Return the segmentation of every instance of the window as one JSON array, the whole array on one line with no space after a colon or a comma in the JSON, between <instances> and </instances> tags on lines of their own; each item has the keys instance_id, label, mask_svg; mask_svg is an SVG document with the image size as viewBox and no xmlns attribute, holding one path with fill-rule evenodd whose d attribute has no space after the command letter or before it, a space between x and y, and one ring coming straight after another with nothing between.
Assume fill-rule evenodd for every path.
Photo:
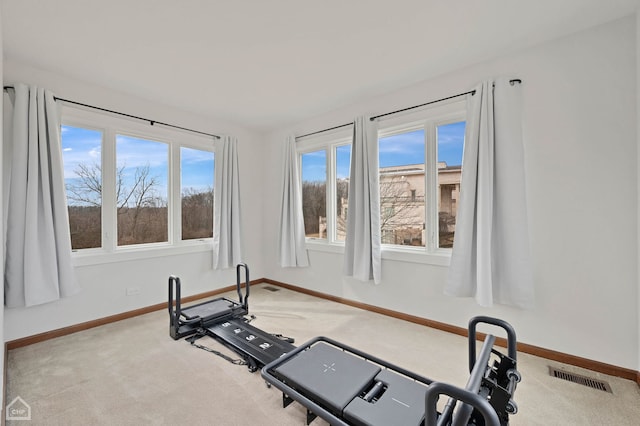
<instances>
[{"instance_id":1,"label":"window","mask_svg":"<svg viewBox=\"0 0 640 426\"><path fill-rule=\"evenodd\" d=\"M378 127L380 214L380 230L384 256L393 259L442 264L447 261L441 256L423 256L423 254L447 254L453 245L457 207L459 202L465 127L466 103L459 100L380 120ZM311 137L297 142L297 148L300 160L304 219L307 242L321 250L335 251L330 246L344 243L346 236L346 222L349 205L348 191L351 156L352 128L338 134Z\"/></svg>"},{"instance_id":2,"label":"window","mask_svg":"<svg viewBox=\"0 0 640 426\"><path fill-rule=\"evenodd\" d=\"M455 229L455 223L459 198L465 129L465 121L451 123L437 126L437 172L438 230L438 248L452 248Z\"/></svg>"},{"instance_id":3,"label":"window","mask_svg":"<svg viewBox=\"0 0 640 426\"><path fill-rule=\"evenodd\" d=\"M452 248L454 239L457 205L459 198L465 126L463 103L430 110L418 114L414 113L406 123L396 124L402 120L379 125L379 168L381 227L382 243L389 246L408 246L421 247L428 252Z\"/></svg>"},{"instance_id":4,"label":"window","mask_svg":"<svg viewBox=\"0 0 640 426\"><path fill-rule=\"evenodd\" d=\"M302 184L303 215L305 226L305 236L313 238L326 239L326 183L327 179L326 170L326 151L322 150L303 154L301 158Z\"/></svg>"},{"instance_id":5,"label":"window","mask_svg":"<svg viewBox=\"0 0 640 426\"><path fill-rule=\"evenodd\" d=\"M335 146L335 157L336 161L335 174L335 188L336 199L335 222L335 241L344 241L346 238L348 202L348 192L350 173L351 149L351 144L347 145Z\"/></svg>"},{"instance_id":6,"label":"window","mask_svg":"<svg viewBox=\"0 0 640 426\"><path fill-rule=\"evenodd\" d=\"M116 193L117 215L118 246L147 243L168 242L168 195L167 191L168 165L168 144L123 135L116 135Z\"/></svg>"},{"instance_id":7,"label":"window","mask_svg":"<svg viewBox=\"0 0 640 426\"><path fill-rule=\"evenodd\" d=\"M100 248L102 244L102 177L101 152L103 140L103 131L69 126L63 125L61 129L64 171L72 249Z\"/></svg>"},{"instance_id":8,"label":"window","mask_svg":"<svg viewBox=\"0 0 640 426\"><path fill-rule=\"evenodd\" d=\"M136 248L170 247L182 244L196 244L199 240L213 238L213 205L214 145L211 139L173 130L70 108L64 108L61 130L65 179L73 251L89 249L105 252Z\"/></svg>"},{"instance_id":9,"label":"window","mask_svg":"<svg viewBox=\"0 0 640 426\"><path fill-rule=\"evenodd\" d=\"M380 216L382 243L387 244L421 246L425 246L425 132L423 128L418 130L402 131L379 139L379 158Z\"/></svg>"},{"instance_id":10,"label":"window","mask_svg":"<svg viewBox=\"0 0 640 426\"><path fill-rule=\"evenodd\" d=\"M181 204L182 240L209 238L213 236L214 169L214 156L212 152L205 151L191 148L181 147L180 151L181 165Z\"/></svg>"},{"instance_id":11,"label":"window","mask_svg":"<svg viewBox=\"0 0 640 426\"><path fill-rule=\"evenodd\" d=\"M351 147L349 139L333 137L325 140L313 140L298 142L300 156L302 191L303 215L305 226L305 234L308 239L333 243L345 241L346 236L346 225L348 206L348 189Z\"/></svg>"}]
</instances>

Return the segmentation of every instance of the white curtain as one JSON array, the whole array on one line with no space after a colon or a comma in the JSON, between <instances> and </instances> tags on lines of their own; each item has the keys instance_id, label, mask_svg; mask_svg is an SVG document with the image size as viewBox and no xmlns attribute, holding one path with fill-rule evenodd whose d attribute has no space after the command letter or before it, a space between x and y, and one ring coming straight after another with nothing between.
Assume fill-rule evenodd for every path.
<instances>
[{"instance_id":1,"label":"white curtain","mask_svg":"<svg viewBox=\"0 0 640 426\"><path fill-rule=\"evenodd\" d=\"M289 136L285 142L284 151L284 164L282 186L281 211L279 229L279 261L281 267L303 267L309 265L305 242L305 230L303 218L302 199L299 169L294 136Z\"/></svg>"},{"instance_id":2,"label":"white curtain","mask_svg":"<svg viewBox=\"0 0 640 426\"><path fill-rule=\"evenodd\" d=\"M22 84L16 84L10 137L5 142L5 153L10 159L4 173L8 188L5 201L7 205L5 263L5 304L9 307L26 307L54 301L74 294L79 291L71 261L71 244L64 182L59 113L53 94L47 90Z\"/></svg>"},{"instance_id":3,"label":"white curtain","mask_svg":"<svg viewBox=\"0 0 640 426\"><path fill-rule=\"evenodd\" d=\"M351 154L351 165L348 198L347 223L347 233L345 243L344 266L344 274L355 278L361 281L368 281L372 279L376 284L380 283L381 277L380 203L379 198L378 153L377 123L364 117L357 117L354 123L354 130Z\"/></svg>"},{"instance_id":4,"label":"white curtain","mask_svg":"<svg viewBox=\"0 0 640 426\"><path fill-rule=\"evenodd\" d=\"M505 79L485 81L475 89L475 95L469 95L460 199L453 250L445 294L462 297L474 297L479 305L489 307L496 303L528 308L532 305L534 296L530 257L525 184L524 152L522 135L521 94L521 85Z\"/></svg>"},{"instance_id":5,"label":"white curtain","mask_svg":"<svg viewBox=\"0 0 640 426\"><path fill-rule=\"evenodd\" d=\"M217 146L215 158L215 180L214 227L213 268L218 269L231 268L242 261L241 242L239 170L238 165L237 138L229 136L223 136Z\"/></svg>"}]
</instances>

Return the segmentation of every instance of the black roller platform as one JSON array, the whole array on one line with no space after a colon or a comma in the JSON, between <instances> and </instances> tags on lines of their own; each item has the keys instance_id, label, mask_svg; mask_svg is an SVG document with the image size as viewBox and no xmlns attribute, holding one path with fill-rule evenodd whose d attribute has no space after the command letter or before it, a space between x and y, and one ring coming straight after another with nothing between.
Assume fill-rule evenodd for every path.
<instances>
[{"instance_id":1,"label":"black roller platform","mask_svg":"<svg viewBox=\"0 0 640 426\"><path fill-rule=\"evenodd\" d=\"M231 315L234 309L237 305L237 303L226 299L218 299L212 301L200 304L182 308L181 315L188 320L190 320L198 318L213 319Z\"/></svg>"}]
</instances>

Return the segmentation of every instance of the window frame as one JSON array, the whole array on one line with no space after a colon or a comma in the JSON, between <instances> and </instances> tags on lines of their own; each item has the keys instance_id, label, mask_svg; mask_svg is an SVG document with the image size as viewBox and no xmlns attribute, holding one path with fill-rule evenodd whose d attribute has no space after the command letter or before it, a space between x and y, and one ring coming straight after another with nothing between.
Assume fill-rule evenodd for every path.
<instances>
[{"instance_id":1,"label":"window frame","mask_svg":"<svg viewBox=\"0 0 640 426\"><path fill-rule=\"evenodd\" d=\"M425 247L419 247L385 244L381 246L382 259L404 262L426 264L445 267L449 266L452 249L438 247L437 154L437 126L444 125L467 120L466 98L461 98L442 102L399 114L378 118L378 139L395 134L421 129L425 129L425 214L425 225L428 229ZM353 128L350 126L345 129L321 133L303 138L296 143L298 164L302 164L302 154L323 149L327 150L327 226L335 227L335 217L336 203L335 194L336 188L335 147L352 143ZM332 238L322 239L305 237L307 250L334 253L344 253L344 241L335 241L335 229L328 229L326 234ZM298 181L302 182L302 167Z\"/></svg>"},{"instance_id":2,"label":"window frame","mask_svg":"<svg viewBox=\"0 0 640 426\"><path fill-rule=\"evenodd\" d=\"M208 137L163 126L152 126L148 123L139 120L120 117L105 113L63 104L61 111L61 126L69 126L101 131L103 135L101 151L102 191L102 211L101 248L73 249L72 258L75 266L80 266L125 261L212 250L214 237L186 240L182 240L181 205L181 168L180 148L183 147L212 152L215 158L217 143ZM117 246L117 207L115 199L116 161L116 135L126 136L168 144L167 161L167 212L168 218L167 241L161 242Z\"/></svg>"},{"instance_id":3,"label":"window frame","mask_svg":"<svg viewBox=\"0 0 640 426\"><path fill-rule=\"evenodd\" d=\"M382 244L382 252L383 258L448 266L452 249L438 247L438 193L437 188L438 176L437 127L467 120L466 101L463 99L444 102L397 116L381 119L378 124L378 139L417 130L424 129L425 145L425 215L426 241L424 247L420 247L386 244Z\"/></svg>"},{"instance_id":4,"label":"window frame","mask_svg":"<svg viewBox=\"0 0 640 426\"><path fill-rule=\"evenodd\" d=\"M350 145L352 141L350 128L345 131L327 132L321 134L309 136L301 139L296 142L296 153L299 166L299 176L298 178L302 189L302 155L324 150L326 154L326 202L325 206L326 212L327 233L327 238L323 238L305 237L307 248L315 247L313 248L333 252L343 250L344 242L336 239L337 235L337 211L337 201L336 197L337 189L337 158L336 149L341 146Z\"/></svg>"}]
</instances>

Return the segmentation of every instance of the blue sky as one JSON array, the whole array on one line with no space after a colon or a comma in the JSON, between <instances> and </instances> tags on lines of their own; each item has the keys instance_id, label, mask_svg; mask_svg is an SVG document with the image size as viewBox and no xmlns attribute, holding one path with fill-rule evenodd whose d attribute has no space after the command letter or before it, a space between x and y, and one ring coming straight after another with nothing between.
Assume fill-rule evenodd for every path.
<instances>
[{"instance_id":1,"label":"blue sky","mask_svg":"<svg viewBox=\"0 0 640 426\"><path fill-rule=\"evenodd\" d=\"M156 189L161 197L167 199L169 145L164 143L146 140L122 135L116 135L116 155L118 167L125 166L125 184L131 185L134 177L136 168L149 166L151 176L157 177L159 184ZM64 163L64 175L66 184L78 180L75 171L80 163L101 165L102 131L67 126L62 126L62 143ZM181 168L182 190L190 188L200 191L207 190L213 187L214 177L214 156L213 152L181 147Z\"/></svg>"},{"instance_id":2,"label":"blue sky","mask_svg":"<svg viewBox=\"0 0 640 426\"><path fill-rule=\"evenodd\" d=\"M415 164L420 164L424 162L425 154L424 130L417 130L383 138L379 142L379 159L380 167L384 167ZM438 149L438 162L445 161L448 166L461 165L465 126L465 122L457 122L437 127ZM304 154L302 160L302 170L303 180L314 181L324 181L326 177L326 151L325 150ZM338 178L344 178L349 176L350 145L337 147L337 162L336 166Z\"/></svg>"},{"instance_id":3,"label":"blue sky","mask_svg":"<svg viewBox=\"0 0 640 426\"><path fill-rule=\"evenodd\" d=\"M181 149L181 177L182 189L191 188L201 191L212 189L214 185L214 156L213 152L205 151L183 147Z\"/></svg>"},{"instance_id":4,"label":"blue sky","mask_svg":"<svg viewBox=\"0 0 640 426\"><path fill-rule=\"evenodd\" d=\"M168 158L169 146L168 144L120 135L116 135L116 160L118 169L124 166L124 178L125 186L130 187L133 182L137 168L149 166L150 171L149 176L156 178L158 182L157 193L162 198L167 199L168 167Z\"/></svg>"},{"instance_id":5,"label":"blue sky","mask_svg":"<svg viewBox=\"0 0 640 426\"><path fill-rule=\"evenodd\" d=\"M62 144L64 163L64 174L65 180L76 178L75 170L80 162L101 164L102 131L84 129L68 126L62 126Z\"/></svg>"}]
</instances>

